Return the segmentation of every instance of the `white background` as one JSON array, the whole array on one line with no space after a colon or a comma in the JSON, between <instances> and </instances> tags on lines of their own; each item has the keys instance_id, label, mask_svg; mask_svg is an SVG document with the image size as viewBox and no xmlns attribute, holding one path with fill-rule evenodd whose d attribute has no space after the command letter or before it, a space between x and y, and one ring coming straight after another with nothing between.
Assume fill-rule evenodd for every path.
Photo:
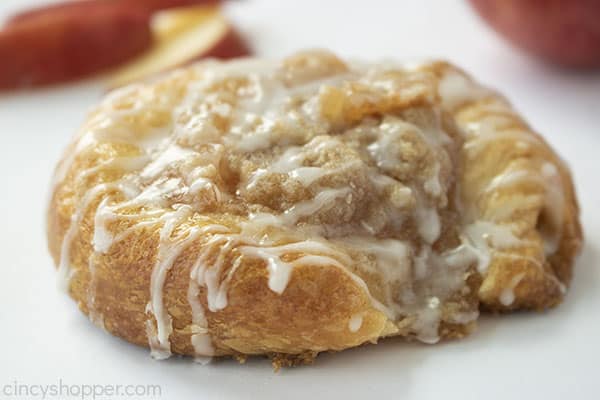
<instances>
[{"instance_id":1,"label":"white background","mask_svg":"<svg viewBox=\"0 0 600 400\"><path fill-rule=\"evenodd\" d=\"M429 346L394 340L337 354L319 356L314 366L290 369L274 374L267 360L255 359L242 366L232 361L219 361L205 367L183 358L160 362L151 359L147 351L106 334L85 319L70 299L56 289L54 270L46 249L43 217L50 174L68 140L104 89L99 79L32 92L0 96L0 253L2 260L0 275L0 391L5 384L56 384L60 379L67 384L161 384L163 399L206 398L374 398L469 399L600 399L600 278L598 261L600 252L600 72L576 73L544 66L515 51L484 26L463 1L329 1L240 1L228 6L228 13L251 39L258 55L280 57L302 47L328 47L343 55L370 59L393 58L399 59L446 58L461 65L481 80L503 91L536 129L542 132L572 167L580 199L587 242L577 265L574 283L563 305L546 313L483 318L479 330L465 340ZM35 1L7 0L0 1L0 19L12 10Z\"/></svg>"}]
</instances>

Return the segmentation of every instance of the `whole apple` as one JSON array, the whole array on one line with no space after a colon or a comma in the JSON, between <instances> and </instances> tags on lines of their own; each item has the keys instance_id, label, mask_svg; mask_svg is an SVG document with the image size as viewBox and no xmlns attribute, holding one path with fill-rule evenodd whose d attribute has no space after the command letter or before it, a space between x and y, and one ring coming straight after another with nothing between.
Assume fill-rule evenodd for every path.
<instances>
[{"instance_id":1,"label":"whole apple","mask_svg":"<svg viewBox=\"0 0 600 400\"><path fill-rule=\"evenodd\" d=\"M546 60L566 66L581 67L600 67L600 0L468 0L483 19L498 32L519 47Z\"/></svg>"}]
</instances>

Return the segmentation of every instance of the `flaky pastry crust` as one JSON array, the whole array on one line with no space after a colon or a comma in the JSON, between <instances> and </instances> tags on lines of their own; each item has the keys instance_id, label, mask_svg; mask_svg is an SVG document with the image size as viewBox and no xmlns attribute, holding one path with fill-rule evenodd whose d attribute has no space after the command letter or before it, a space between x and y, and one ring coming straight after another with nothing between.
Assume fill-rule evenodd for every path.
<instances>
[{"instance_id":1,"label":"flaky pastry crust","mask_svg":"<svg viewBox=\"0 0 600 400\"><path fill-rule=\"evenodd\" d=\"M291 358L306 361L323 351L345 349L390 336L403 336L433 343L441 338L462 337L472 330L480 310L544 309L558 304L564 296L582 239L577 202L568 169L547 143L520 118L503 97L479 85L458 68L440 61L416 65L346 63L328 52L312 51L294 55L277 64L253 60L197 64L149 82L126 87L109 95L88 119L58 166L48 213L48 245L66 287L83 312L109 332L137 344L151 347L156 358L174 354L209 356L268 354L281 364Z\"/></svg>"}]
</instances>

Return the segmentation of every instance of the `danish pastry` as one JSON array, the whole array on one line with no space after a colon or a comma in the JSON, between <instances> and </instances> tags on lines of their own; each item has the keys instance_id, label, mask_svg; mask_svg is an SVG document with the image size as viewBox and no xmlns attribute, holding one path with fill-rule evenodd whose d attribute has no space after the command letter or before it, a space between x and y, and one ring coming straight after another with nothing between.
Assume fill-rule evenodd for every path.
<instances>
[{"instance_id":1,"label":"danish pastry","mask_svg":"<svg viewBox=\"0 0 600 400\"><path fill-rule=\"evenodd\" d=\"M128 86L110 93L90 115L56 169L48 215L48 241L61 281L84 313L109 332L136 344L150 347L154 356L162 359L174 353L199 357L269 354L279 364L312 360L319 352L341 350L391 336L402 336L430 343L466 335L474 328L480 310L544 309L558 304L565 294L582 239L577 202L568 169L547 143L524 122L503 97L473 81L467 74L445 62L433 62L413 65L348 63L325 51L306 51L277 63L252 59L227 62L203 62L144 83Z\"/></svg>"}]
</instances>

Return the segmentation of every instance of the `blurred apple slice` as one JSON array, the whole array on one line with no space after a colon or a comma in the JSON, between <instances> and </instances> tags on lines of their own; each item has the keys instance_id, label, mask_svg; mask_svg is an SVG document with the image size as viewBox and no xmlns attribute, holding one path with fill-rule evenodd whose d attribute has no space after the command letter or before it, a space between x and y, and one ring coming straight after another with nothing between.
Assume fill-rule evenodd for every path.
<instances>
[{"instance_id":1,"label":"blurred apple slice","mask_svg":"<svg viewBox=\"0 0 600 400\"><path fill-rule=\"evenodd\" d=\"M155 38L155 45L150 51L115 71L109 79L109 86L118 87L197 60L211 57L224 59L249 55L249 49L244 41L228 22L216 7L197 6L160 12L152 19L152 28Z\"/></svg>"},{"instance_id":2,"label":"blurred apple slice","mask_svg":"<svg viewBox=\"0 0 600 400\"><path fill-rule=\"evenodd\" d=\"M13 22L0 31L0 90L10 90L58 83L84 77L122 64L151 49L153 40L147 12L118 3L98 3L84 12L75 12L62 7L51 12L43 12L19 22Z\"/></svg>"}]
</instances>

